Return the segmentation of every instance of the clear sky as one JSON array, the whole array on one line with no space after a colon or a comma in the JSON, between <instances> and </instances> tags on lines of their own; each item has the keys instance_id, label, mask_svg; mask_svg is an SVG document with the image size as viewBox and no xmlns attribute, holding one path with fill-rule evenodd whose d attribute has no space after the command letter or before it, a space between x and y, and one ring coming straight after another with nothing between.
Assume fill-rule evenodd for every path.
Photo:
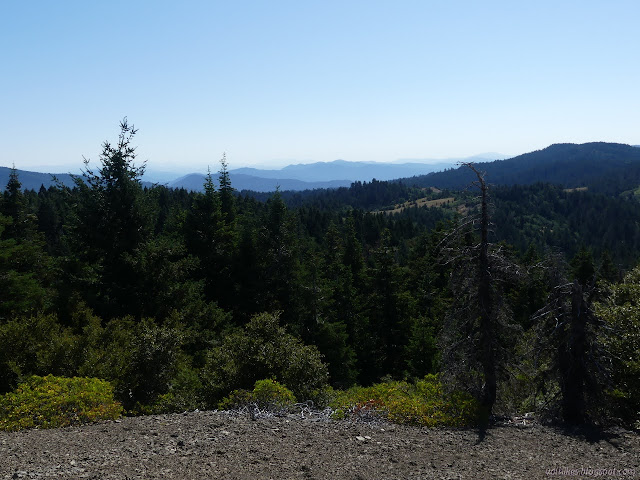
<instances>
[{"instance_id":1,"label":"clear sky","mask_svg":"<svg viewBox=\"0 0 640 480\"><path fill-rule=\"evenodd\" d=\"M57 171L81 168L83 155L97 162L102 141L117 139L119 121L125 116L138 128L138 159L148 161L148 169L204 171L209 164L215 170L224 151L232 168L335 160L370 161L458 157L493 151L513 155L546 147L551 143L601 141L640 144L640 2L636 0L516 1L397 0L131 1L15 0L0 3L0 166Z\"/></svg>"}]
</instances>

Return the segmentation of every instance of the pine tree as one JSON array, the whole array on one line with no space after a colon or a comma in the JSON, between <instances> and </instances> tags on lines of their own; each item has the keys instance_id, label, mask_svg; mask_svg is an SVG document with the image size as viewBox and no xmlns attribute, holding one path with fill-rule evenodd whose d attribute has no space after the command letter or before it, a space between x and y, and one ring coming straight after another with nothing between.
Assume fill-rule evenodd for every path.
<instances>
[{"instance_id":1,"label":"pine tree","mask_svg":"<svg viewBox=\"0 0 640 480\"><path fill-rule=\"evenodd\" d=\"M186 216L184 230L185 244L189 253L200 260L200 276L205 282L205 293L208 301L215 301L226 307L230 307L232 288L231 269L235 246L235 232L232 225L228 224L222 210L221 192L216 191L212 175L208 172L204 185L204 192L196 194L192 205Z\"/></svg>"},{"instance_id":2,"label":"pine tree","mask_svg":"<svg viewBox=\"0 0 640 480\"><path fill-rule=\"evenodd\" d=\"M35 234L36 228L35 216L28 212L26 200L22 191L22 187L15 165L11 170L8 182L4 192L0 211L3 215L12 219L12 221L5 229L5 236L22 240L31 237Z\"/></svg>"},{"instance_id":3,"label":"pine tree","mask_svg":"<svg viewBox=\"0 0 640 480\"><path fill-rule=\"evenodd\" d=\"M228 170L228 165L226 157L226 153L224 153L220 162L219 181L219 186L221 205L221 211L224 217L224 220L227 225L234 225L236 217L234 196L229 173Z\"/></svg>"},{"instance_id":4,"label":"pine tree","mask_svg":"<svg viewBox=\"0 0 640 480\"><path fill-rule=\"evenodd\" d=\"M44 240L37 230L36 216L29 212L16 169L13 167L5 192L0 198L0 278L0 323L17 314L33 313L47 309L51 300L51 292L48 288L51 283L53 268L52 260L45 252Z\"/></svg>"},{"instance_id":5,"label":"pine tree","mask_svg":"<svg viewBox=\"0 0 640 480\"><path fill-rule=\"evenodd\" d=\"M104 141L100 160L101 166L96 173L89 167L89 160L85 158L85 170L82 177L76 178L76 186L79 191L79 200L74 213L71 243L81 263L75 268L81 284L80 288L89 292L88 302L106 319L137 312L138 301L136 297L140 294L135 287L140 285L134 259L137 250L151 235L150 217L144 203L141 181L145 166L135 166L134 161L136 156L132 141L137 131L125 118L120 124L120 133L116 145Z\"/></svg>"},{"instance_id":6,"label":"pine tree","mask_svg":"<svg viewBox=\"0 0 640 480\"><path fill-rule=\"evenodd\" d=\"M267 203L267 209L263 224L259 231L258 242L258 248L260 256L261 277L263 281L264 303L264 310L269 311L281 310L283 322L292 328L297 334L301 334L303 329L299 301L300 271L296 220L288 211L280 192L276 191Z\"/></svg>"}]
</instances>

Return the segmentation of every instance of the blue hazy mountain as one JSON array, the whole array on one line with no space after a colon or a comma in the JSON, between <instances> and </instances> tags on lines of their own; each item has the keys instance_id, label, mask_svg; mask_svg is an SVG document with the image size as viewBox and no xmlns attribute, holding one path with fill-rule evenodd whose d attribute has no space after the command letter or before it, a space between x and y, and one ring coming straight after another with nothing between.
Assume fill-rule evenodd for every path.
<instances>
[{"instance_id":1,"label":"blue hazy mountain","mask_svg":"<svg viewBox=\"0 0 640 480\"><path fill-rule=\"evenodd\" d=\"M303 164L290 165L280 169L241 168L230 170L231 181L236 190L273 191L278 187L282 190L299 190L325 188L336 188L349 185L356 181L389 180L425 174L454 166L456 160L439 161L419 159L385 163L371 162L352 162L341 160ZM191 190L199 190L203 188L204 174L193 173L178 177L177 173L148 171L144 177L174 188L185 188ZM18 170L20 180L24 189L39 189L41 185L48 187L54 184L53 174ZM72 188L73 184L72 174L64 173L54 175L62 184ZM10 169L6 167L0 167L0 190L4 188L8 180ZM466 159L464 161L479 161L504 157L498 154L484 154ZM143 185L150 186L151 182L143 181ZM217 177L215 171L212 176Z\"/></svg>"},{"instance_id":2,"label":"blue hazy mountain","mask_svg":"<svg viewBox=\"0 0 640 480\"><path fill-rule=\"evenodd\" d=\"M297 191L324 188L337 188L345 186L349 186L352 182L349 180L337 180L318 182L307 182L295 179L277 178L266 178L238 173L230 173L230 177L233 188L239 191L246 190L250 190L258 192L269 192L274 191L278 188L283 191L288 190L293 190ZM188 190L202 191L206 176L203 174L194 173L182 177L174 181L167 184L171 188L184 188ZM217 174L212 174L214 179L217 180Z\"/></svg>"},{"instance_id":3,"label":"blue hazy mountain","mask_svg":"<svg viewBox=\"0 0 640 480\"><path fill-rule=\"evenodd\" d=\"M72 175L67 173L59 173L55 174L35 172L22 170L17 170L19 181L21 182L23 189L38 190L43 185L47 188L55 184L56 183L56 179L66 186L73 187L74 184ZM8 182L11 171L11 168L5 167L0 167L0 190L4 190Z\"/></svg>"},{"instance_id":4,"label":"blue hazy mountain","mask_svg":"<svg viewBox=\"0 0 640 480\"><path fill-rule=\"evenodd\" d=\"M308 164L300 164L290 165L280 169L274 170L252 168L248 167L230 170L230 174L245 175L256 177L274 179L285 179L300 180L306 182L325 182L338 180L352 182L356 181L387 180L426 174L453 166L456 162L440 163L390 163L368 162L352 162L341 160L337 160L330 162L319 162Z\"/></svg>"},{"instance_id":5,"label":"blue hazy mountain","mask_svg":"<svg viewBox=\"0 0 640 480\"><path fill-rule=\"evenodd\" d=\"M33 190L38 191L42 185L46 188L53 186L58 182L67 187L73 188L75 184L73 178L76 177L81 177L81 175L75 175L67 173L43 173L17 169L18 178L24 190ZM4 167L0 166L0 191L4 190L8 182L10 174L12 169L8 167ZM148 187L152 186L152 182L143 181L141 185Z\"/></svg>"}]
</instances>

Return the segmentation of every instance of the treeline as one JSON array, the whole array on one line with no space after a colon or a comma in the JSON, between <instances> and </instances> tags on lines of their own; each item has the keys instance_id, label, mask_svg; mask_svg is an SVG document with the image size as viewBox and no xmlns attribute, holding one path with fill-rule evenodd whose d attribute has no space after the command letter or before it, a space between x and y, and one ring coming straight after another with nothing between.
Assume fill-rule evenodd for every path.
<instances>
[{"instance_id":1,"label":"treeline","mask_svg":"<svg viewBox=\"0 0 640 480\"><path fill-rule=\"evenodd\" d=\"M321 192L299 195L276 192L263 201L233 192L224 157L217 178L208 175L203 193L140 185L143 167L135 166L134 129L124 122L117 144L105 143L97 171L88 164L73 188L59 186L24 192L14 171L0 202L0 392L10 391L29 374L100 377L113 383L119 400L131 411L173 411L214 406L234 388L250 389L256 380L274 378L290 387L299 398L321 399L328 386L370 385L386 378L415 380L444 369L442 330L450 313L461 308L456 277L461 265L444 254L448 248L473 245L478 234L471 228L461 231L462 214L442 208L411 208L398 215L370 214L366 209L426 196L422 190L384 182L357 184L336 194ZM585 241L593 230L610 224L609 210L621 204L604 205L606 219L572 223L572 214L587 215L603 200L542 185L493 191L496 235L517 246L500 245L522 274L501 289L499 298L521 335L510 338L502 385L511 385L502 408L524 408L553 393L555 378L532 368L515 384L509 373L532 357L521 353L540 323L535 320L559 285L544 263L545 248L571 246L576 253L563 274L592 291L606 281L618 281L620 272L612 258L635 262L637 225L599 233L597 242ZM637 385L611 385L629 422ZM620 235L628 244L605 254L609 235ZM463 197L470 213L477 208L470 193ZM620 219L635 219L636 213L623 209ZM607 296L588 297L605 305Z\"/></svg>"},{"instance_id":2,"label":"treeline","mask_svg":"<svg viewBox=\"0 0 640 480\"><path fill-rule=\"evenodd\" d=\"M536 183L532 185L491 186L491 212L494 225L492 229L493 241L508 243L522 254L532 245L540 252L550 249L560 252L570 259L582 248L589 249L597 259L604 255L607 262L612 261L620 271L628 270L636 264L640 250L640 212L637 201L628 196L612 196L588 190L566 189L562 186L546 183ZM281 196L289 208L313 212L315 217L322 215L335 217L336 213L357 210L364 212L377 211L387 207L424 198L431 200L454 197L455 201L444 208L408 208L392 216L394 221L404 225L405 234L394 237L395 245L408 238L432 229L440 221L446 222L455 218L457 211L466 212L477 207L477 195L470 189L434 191L396 182L373 182L356 182L349 188L295 192L282 192ZM269 198L268 194L244 192L254 198L265 201ZM378 237L368 234L369 239ZM466 187L473 185L470 180Z\"/></svg>"}]
</instances>

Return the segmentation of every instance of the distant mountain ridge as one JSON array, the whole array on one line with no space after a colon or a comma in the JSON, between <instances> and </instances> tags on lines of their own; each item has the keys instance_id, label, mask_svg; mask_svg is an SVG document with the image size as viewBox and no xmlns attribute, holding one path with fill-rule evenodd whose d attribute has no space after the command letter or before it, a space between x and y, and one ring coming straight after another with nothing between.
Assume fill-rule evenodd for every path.
<instances>
[{"instance_id":1,"label":"distant mountain ridge","mask_svg":"<svg viewBox=\"0 0 640 480\"><path fill-rule=\"evenodd\" d=\"M260 169L248 167L230 170L230 174L239 174L262 178L299 180L306 182L316 182L345 181L352 182L356 181L387 180L426 174L453 166L456 162L424 163L390 163L368 162L352 162L341 160L337 160L330 162L319 162L308 164L299 164L289 165L281 169L276 170Z\"/></svg>"},{"instance_id":2,"label":"distant mountain ridge","mask_svg":"<svg viewBox=\"0 0 640 480\"><path fill-rule=\"evenodd\" d=\"M282 190L295 190L336 188L347 186L356 181L389 180L423 174L454 166L451 162L430 163L410 162L398 163L352 162L337 159L336 161L289 165L281 169L273 169L241 168L230 170L230 177L234 188L239 191L250 190L261 192L275 191L278 187ZM20 180L24 189L39 189L41 185L48 187L54 184L52 174L18 170ZM205 174L191 173L172 180L157 182L172 188L184 188L190 190L203 190ZM5 188L10 171L8 167L0 167L0 190ZM55 174L56 178L64 185L73 187L73 177L69 174ZM143 185L152 186L151 182L142 181ZM212 174L217 178L217 173ZM166 172L162 175L166 178Z\"/></svg>"},{"instance_id":3,"label":"distant mountain ridge","mask_svg":"<svg viewBox=\"0 0 640 480\"><path fill-rule=\"evenodd\" d=\"M46 188L47 188L56 184L56 179L65 186L73 187L74 183L73 179L73 175L66 173L56 173L58 174L34 172L23 170L17 170L19 180L24 190L39 190L42 184ZM7 167L0 167L0 191L4 190L8 181L12 169Z\"/></svg>"},{"instance_id":4,"label":"distant mountain ridge","mask_svg":"<svg viewBox=\"0 0 640 480\"><path fill-rule=\"evenodd\" d=\"M611 194L617 194L640 185L640 149L630 145L600 142L592 142L581 144L554 144L544 149L517 156L509 159L474 164L477 169L486 172L486 178L489 183L500 185L510 185L515 184L528 185L540 182L558 184L571 188L586 186L596 191ZM417 186L456 189L466 188L474 181L475 175L465 166L413 178L406 181Z\"/></svg>"},{"instance_id":5,"label":"distant mountain ridge","mask_svg":"<svg viewBox=\"0 0 640 480\"><path fill-rule=\"evenodd\" d=\"M319 182L307 182L295 179L277 178L265 178L256 176L230 172L230 178L233 188L239 191L246 190L250 190L258 192L271 192L277 189L298 191L325 188L336 188L348 186L352 183L350 180L338 180ZM188 190L201 191L203 187L206 177L204 174L192 173L168 183L167 186L174 188L184 188ZM217 181L217 175L212 175Z\"/></svg>"},{"instance_id":6,"label":"distant mountain ridge","mask_svg":"<svg viewBox=\"0 0 640 480\"><path fill-rule=\"evenodd\" d=\"M474 162L477 168L486 172L488 182L497 185L547 183L560 184L570 188L586 186L595 191L611 194L616 194L636 188L640 185L640 148L625 144L593 142L582 144L555 144L543 149L504 160L485 161L481 156L471 157L461 160ZM292 165L276 170L263 170L252 168L242 168L230 170L231 184L237 191L252 190L258 192L269 192L277 189L294 191L345 187L356 181L395 180L416 186L460 189L468 187L475 178L470 169L449 163L436 164L355 162L337 161ZM17 170L23 188L37 190L42 184L46 187L54 184L53 174ZM193 173L163 184L173 188L183 188L197 191L202 190L205 178L204 174ZM0 167L0 190L6 186L11 168ZM56 178L65 185L73 187L73 176L69 174L55 174ZM428 174L414 173L429 170ZM142 182L146 186L152 186L150 182ZM439 168L448 168L442 171L433 171Z\"/></svg>"}]
</instances>

